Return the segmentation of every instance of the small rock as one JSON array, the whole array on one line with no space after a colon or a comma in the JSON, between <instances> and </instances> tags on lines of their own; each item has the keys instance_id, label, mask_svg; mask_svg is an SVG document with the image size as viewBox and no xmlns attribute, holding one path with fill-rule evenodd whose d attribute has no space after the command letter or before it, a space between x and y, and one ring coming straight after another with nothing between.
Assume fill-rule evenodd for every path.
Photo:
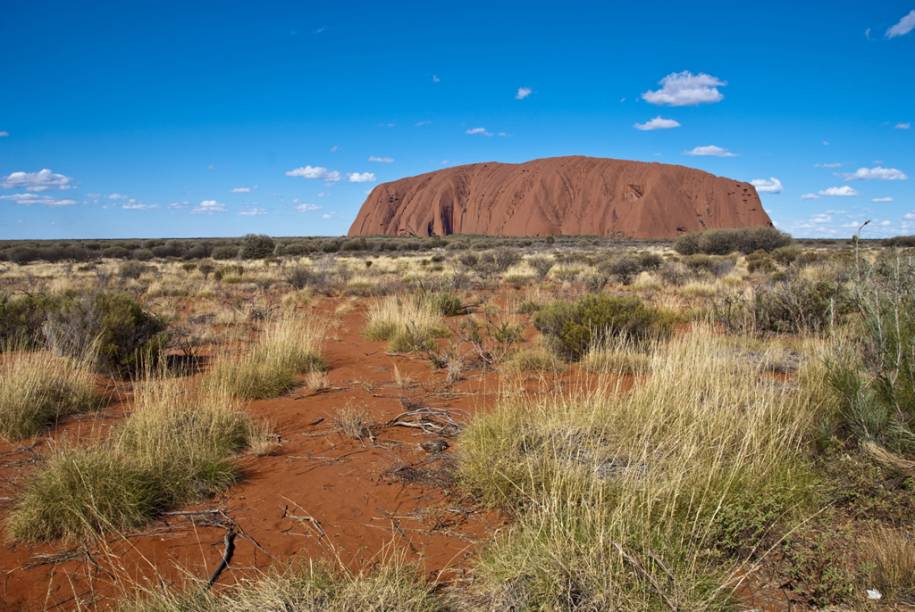
<instances>
[{"instance_id":1,"label":"small rock","mask_svg":"<svg viewBox=\"0 0 915 612\"><path fill-rule=\"evenodd\" d=\"M438 453L442 452L450 446L447 441L443 439L437 439L435 440L428 441L420 443L420 447L427 452L432 453Z\"/></svg>"}]
</instances>

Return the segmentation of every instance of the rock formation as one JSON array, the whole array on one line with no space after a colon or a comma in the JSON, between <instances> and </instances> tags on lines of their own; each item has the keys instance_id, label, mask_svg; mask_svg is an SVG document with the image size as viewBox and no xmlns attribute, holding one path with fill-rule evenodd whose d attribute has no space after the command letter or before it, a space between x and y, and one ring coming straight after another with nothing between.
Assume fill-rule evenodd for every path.
<instances>
[{"instance_id":1,"label":"rock formation","mask_svg":"<svg viewBox=\"0 0 915 612\"><path fill-rule=\"evenodd\" d=\"M753 185L678 165L575 156L539 159L519 164L487 162L449 168L378 185L368 196L349 231L349 236L398 235L440 236L454 233L517 236L568 235L595 235L645 239L669 239L686 232L715 228L736 228L772 225Z\"/></svg>"}]
</instances>

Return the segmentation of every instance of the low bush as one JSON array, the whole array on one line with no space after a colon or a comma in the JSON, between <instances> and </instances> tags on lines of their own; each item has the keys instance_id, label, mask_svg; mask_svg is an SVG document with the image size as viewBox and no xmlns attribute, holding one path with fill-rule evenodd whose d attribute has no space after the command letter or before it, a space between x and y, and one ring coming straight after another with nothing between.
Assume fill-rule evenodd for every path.
<instances>
[{"instance_id":1,"label":"low bush","mask_svg":"<svg viewBox=\"0 0 915 612\"><path fill-rule=\"evenodd\" d=\"M121 293L101 292L96 294L74 296L66 299L49 312L43 326L43 333L48 344L55 352L79 358L89 354L95 355L95 369L112 374L123 374L136 373L138 367L157 358L167 342L166 325L162 320L147 311L127 294Z\"/></svg>"},{"instance_id":2,"label":"low bush","mask_svg":"<svg viewBox=\"0 0 915 612\"><path fill-rule=\"evenodd\" d=\"M737 251L747 254L759 250L768 252L787 245L791 243L791 237L771 227L758 227L743 229L719 229L687 234L678 238L674 243L674 248L679 254L688 255L699 253L724 255Z\"/></svg>"},{"instance_id":3,"label":"low bush","mask_svg":"<svg viewBox=\"0 0 915 612\"><path fill-rule=\"evenodd\" d=\"M273 239L265 235L248 234L242 238L242 244L238 254L243 259L263 259L273 255L276 247Z\"/></svg>"},{"instance_id":4,"label":"low bush","mask_svg":"<svg viewBox=\"0 0 915 612\"><path fill-rule=\"evenodd\" d=\"M636 342L670 336L673 320L670 315L642 303L637 297L615 297L604 295L588 295L573 303L556 302L541 309L533 318L534 326L545 336L550 347L563 358L572 361L578 361L590 348L615 337L624 337Z\"/></svg>"},{"instance_id":5,"label":"low bush","mask_svg":"<svg viewBox=\"0 0 915 612\"><path fill-rule=\"evenodd\" d=\"M59 304L59 299L40 293L17 296L10 296L0 292L0 351L13 346L24 349L37 347L42 345L44 341L42 327L47 317L49 312L57 308Z\"/></svg>"}]
</instances>

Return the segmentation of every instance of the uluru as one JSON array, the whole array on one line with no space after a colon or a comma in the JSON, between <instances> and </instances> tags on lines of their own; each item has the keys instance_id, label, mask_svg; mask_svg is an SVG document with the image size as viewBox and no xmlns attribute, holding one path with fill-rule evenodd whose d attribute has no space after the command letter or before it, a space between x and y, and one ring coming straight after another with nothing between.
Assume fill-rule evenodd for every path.
<instances>
[{"instance_id":1,"label":"uluru","mask_svg":"<svg viewBox=\"0 0 915 612\"><path fill-rule=\"evenodd\" d=\"M717 228L740 228L772 225L753 185L679 165L577 156L538 159L518 164L491 162L463 165L380 184L371 191L350 229L349 236L396 235L440 236L459 233L511 236L596 235L638 239L670 239L687 232Z\"/></svg>"}]
</instances>

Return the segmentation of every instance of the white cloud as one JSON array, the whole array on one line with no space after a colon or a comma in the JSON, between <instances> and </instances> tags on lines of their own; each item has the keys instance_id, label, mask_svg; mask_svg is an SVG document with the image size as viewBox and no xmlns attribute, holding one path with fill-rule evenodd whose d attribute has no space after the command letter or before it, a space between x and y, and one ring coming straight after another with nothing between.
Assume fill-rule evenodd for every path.
<instances>
[{"instance_id":1,"label":"white cloud","mask_svg":"<svg viewBox=\"0 0 915 612\"><path fill-rule=\"evenodd\" d=\"M437 83L441 82L441 81L440 77L434 74L433 74L431 78L431 79L433 83Z\"/></svg>"},{"instance_id":2,"label":"white cloud","mask_svg":"<svg viewBox=\"0 0 915 612\"><path fill-rule=\"evenodd\" d=\"M34 173L20 171L14 172L5 177L0 185L5 188L14 189L25 188L27 191L36 192L44 191L49 189L64 190L68 189L72 187L72 179L62 174L52 172L50 169L43 169Z\"/></svg>"},{"instance_id":3,"label":"white cloud","mask_svg":"<svg viewBox=\"0 0 915 612\"><path fill-rule=\"evenodd\" d=\"M296 206L296 210L300 212L305 212L314 211L322 208L318 205L307 203L301 203Z\"/></svg>"},{"instance_id":4,"label":"white cloud","mask_svg":"<svg viewBox=\"0 0 915 612\"><path fill-rule=\"evenodd\" d=\"M895 200L891 197L876 197L871 199L871 201L875 203L890 203L894 201Z\"/></svg>"},{"instance_id":5,"label":"white cloud","mask_svg":"<svg viewBox=\"0 0 915 612\"><path fill-rule=\"evenodd\" d=\"M660 80L661 89L654 91L647 91L642 94L642 98L652 104L676 106L686 106L720 102L724 97L717 87L725 86L726 82L705 73L692 74L689 70L677 73L671 73Z\"/></svg>"},{"instance_id":6,"label":"white cloud","mask_svg":"<svg viewBox=\"0 0 915 612\"><path fill-rule=\"evenodd\" d=\"M815 193L805 193L800 196L802 200L814 200L820 198L818 197L820 196Z\"/></svg>"},{"instance_id":7,"label":"white cloud","mask_svg":"<svg viewBox=\"0 0 915 612\"><path fill-rule=\"evenodd\" d=\"M232 193L249 193L253 190L251 189L253 188L245 186L241 186L239 187L235 187L231 189Z\"/></svg>"},{"instance_id":8,"label":"white cloud","mask_svg":"<svg viewBox=\"0 0 915 612\"><path fill-rule=\"evenodd\" d=\"M0 130L0 138L4 138L9 136L9 132L4 130Z\"/></svg>"},{"instance_id":9,"label":"white cloud","mask_svg":"<svg viewBox=\"0 0 915 612\"><path fill-rule=\"evenodd\" d=\"M0 201L11 201L17 204L29 206L32 205L39 205L55 207L75 205L78 201L71 199L61 199L46 195L41 195L34 193L20 193L0 196Z\"/></svg>"},{"instance_id":10,"label":"white cloud","mask_svg":"<svg viewBox=\"0 0 915 612\"><path fill-rule=\"evenodd\" d=\"M115 192L115 193L108 194L107 199L112 200L124 200L130 198L127 195Z\"/></svg>"},{"instance_id":11,"label":"white cloud","mask_svg":"<svg viewBox=\"0 0 915 612\"><path fill-rule=\"evenodd\" d=\"M335 182L340 180L341 176L339 172L334 170L329 170L324 167L307 165L285 172L285 176L296 177L301 177L307 179L319 179L331 182Z\"/></svg>"},{"instance_id":12,"label":"white cloud","mask_svg":"<svg viewBox=\"0 0 915 612\"><path fill-rule=\"evenodd\" d=\"M415 123L415 127L423 127L431 124L433 122L430 120L420 120Z\"/></svg>"},{"instance_id":13,"label":"white cloud","mask_svg":"<svg viewBox=\"0 0 915 612\"><path fill-rule=\"evenodd\" d=\"M183 209L188 207L190 203L186 202L173 202L168 204L168 208L171 209Z\"/></svg>"},{"instance_id":14,"label":"white cloud","mask_svg":"<svg viewBox=\"0 0 915 612\"><path fill-rule=\"evenodd\" d=\"M904 16L895 24L887 30L885 34L886 38L893 38L905 35L911 32L915 27L915 10L913 10Z\"/></svg>"},{"instance_id":15,"label":"white cloud","mask_svg":"<svg viewBox=\"0 0 915 612\"><path fill-rule=\"evenodd\" d=\"M906 130L910 129L912 123L908 122L900 122L895 125L895 129Z\"/></svg>"},{"instance_id":16,"label":"white cloud","mask_svg":"<svg viewBox=\"0 0 915 612\"><path fill-rule=\"evenodd\" d=\"M348 174L348 181L353 183L357 183L374 182L376 178L375 174L371 172L353 172Z\"/></svg>"},{"instance_id":17,"label":"white cloud","mask_svg":"<svg viewBox=\"0 0 915 612\"><path fill-rule=\"evenodd\" d=\"M681 124L677 121L672 119L664 118L660 116L656 116L656 117L644 123L635 123L634 127L639 130L645 131L649 131L661 129L670 129L680 127Z\"/></svg>"},{"instance_id":18,"label":"white cloud","mask_svg":"<svg viewBox=\"0 0 915 612\"><path fill-rule=\"evenodd\" d=\"M839 162L832 162L828 163L818 163L814 166L818 168L823 168L832 169L841 167L843 164Z\"/></svg>"},{"instance_id":19,"label":"white cloud","mask_svg":"<svg viewBox=\"0 0 915 612\"><path fill-rule=\"evenodd\" d=\"M830 187L819 191L818 195L830 197L851 197L857 195L857 191L848 185L844 185L840 187Z\"/></svg>"},{"instance_id":20,"label":"white cloud","mask_svg":"<svg viewBox=\"0 0 915 612\"><path fill-rule=\"evenodd\" d=\"M334 215L333 211L328 213L323 213L321 216L322 219L331 219Z\"/></svg>"},{"instance_id":21,"label":"white cloud","mask_svg":"<svg viewBox=\"0 0 915 612\"><path fill-rule=\"evenodd\" d=\"M492 136L492 133L488 131L483 127L473 127L475 128L470 128L465 131L466 134L471 135L480 135L488 137Z\"/></svg>"},{"instance_id":22,"label":"white cloud","mask_svg":"<svg viewBox=\"0 0 915 612\"><path fill-rule=\"evenodd\" d=\"M378 163L392 163L395 161L392 157L386 156L369 156L368 161Z\"/></svg>"},{"instance_id":23,"label":"white cloud","mask_svg":"<svg viewBox=\"0 0 915 612\"><path fill-rule=\"evenodd\" d=\"M532 89L528 87L518 87L515 97L516 100L522 100L526 98L533 93Z\"/></svg>"},{"instance_id":24,"label":"white cloud","mask_svg":"<svg viewBox=\"0 0 915 612\"><path fill-rule=\"evenodd\" d=\"M122 209L135 210L145 210L158 208L158 204L147 204L139 201L133 198L128 198L127 201L122 204ZM111 194L114 195L120 195L118 194Z\"/></svg>"},{"instance_id":25,"label":"white cloud","mask_svg":"<svg viewBox=\"0 0 915 612\"><path fill-rule=\"evenodd\" d=\"M267 213L266 209L258 207L242 210L239 213L239 215L244 216L258 216L263 215Z\"/></svg>"},{"instance_id":26,"label":"white cloud","mask_svg":"<svg viewBox=\"0 0 915 612\"><path fill-rule=\"evenodd\" d=\"M735 154L723 148L713 145L707 145L705 146L698 146L689 151L684 152L686 155L695 156L735 157Z\"/></svg>"},{"instance_id":27,"label":"white cloud","mask_svg":"<svg viewBox=\"0 0 915 612\"><path fill-rule=\"evenodd\" d=\"M215 200L204 200L199 203L200 204L191 211L197 214L203 213L207 214L212 213L220 213L226 211L224 204Z\"/></svg>"},{"instance_id":28,"label":"white cloud","mask_svg":"<svg viewBox=\"0 0 915 612\"><path fill-rule=\"evenodd\" d=\"M781 193L783 190L783 186L780 180L775 177L770 177L770 179L753 179L751 183L759 193Z\"/></svg>"},{"instance_id":29,"label":"white cloud","mask_svg":"<svg viewBox=\"0 0 915 612\"><path fill-rule=\"evenodd\" d=\"M860 168L853 173L842 174L848 180L905 180L908 178L905 173L895 168L889 168L878 166L871 168Z\"/></svg>"}]
</instances>

